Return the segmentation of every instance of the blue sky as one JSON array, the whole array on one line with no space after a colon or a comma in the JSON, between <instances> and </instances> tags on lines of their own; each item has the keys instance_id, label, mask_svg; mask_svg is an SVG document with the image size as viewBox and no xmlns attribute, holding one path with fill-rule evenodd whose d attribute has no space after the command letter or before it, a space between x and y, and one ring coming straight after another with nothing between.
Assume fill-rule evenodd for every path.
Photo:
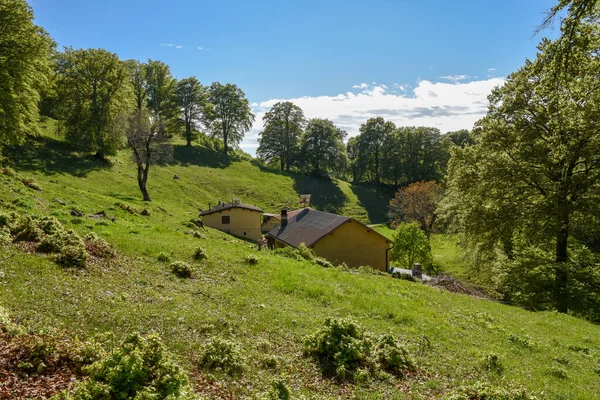
<instances>
[{"instance_id":1,"label":"blue sky","mask_svg":"<svg viewBox=\"0 0 600 400\"><path fill-rule=\"evenodd\" d=\"M275 1L119 0L92 1L58 0L30 0L36 16L36 22L45 28L60 45L78 48L101 47L116 53L123 59L159 59L170 65L175 77L182 78L193 75L205 84L215 81L235 83L245 91L257 114L257 122L243 144L244 149L253 152L263 113L278 99L290 99L299 103L309 117L329 117L354 136L360 124L370 116L381 115L401 125L427 125L439 127L442 132L471 126L485 111L485 98L490 89L522 64L527 57L533 58L541 36L532 37L533 31L556 0L479 0L299 1L295 2ZM552 37L557 32L547 31L543 34Z\"/></svg>"}]
</instances>

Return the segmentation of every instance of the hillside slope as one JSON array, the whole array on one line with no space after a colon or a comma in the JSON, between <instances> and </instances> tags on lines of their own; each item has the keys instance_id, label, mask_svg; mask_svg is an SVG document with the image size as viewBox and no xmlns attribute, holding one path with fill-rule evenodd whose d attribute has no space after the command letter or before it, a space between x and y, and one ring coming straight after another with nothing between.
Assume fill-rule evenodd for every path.
<instances>
[{"instance_id":1,"label":"hillside slope","mask_svg":"<svg viewBox=\"0 0 600 400\"><path fill-rule=\"evenodd\" d=\"M540 398L562 399L595 398L600 391L597 362L600 355L600 328L582 320L554 313L534 313L492 302L440 291L427 286L362 271L326 268L263 251L210 228L194 238L187 223L213 196L236 196L272 211L296 201L298 178L263 170L247 161L229 161L211 153L212 165L197 165L179 156L180 163L152 170L150 189L154 199L149 205L139 201L132 169L124 153L110 166L73 154L65 154L62 142L44 137L8 154L17 176L0 175L0 209L25 214L52 215L81 234L92 231L109 241L120 253L115 260L91 263L85 270L64 269L53 262L51 255L27 253L27 245L13 245L0 250L0 302L16 320L36 332L54 331L68 338L85 338L110 330L119 336L138 331L159 333L191 375L197 391L208 397L249 398L268 391L274 379L284 381L294 398L446 398L459 387L481 381L500 387L522 386ZM315 363L302 355L303 338L317 330L329 317L351 317L372 334L389 333L406 344L418 368L404 379L375 380L357 385L323 378ZM197 366L203 344L214 336L233 340L242 348L244 373L238 378L205 371ZM362 202L365 217L373 213L352 186L342 182L333 185L348 196L346 201L330 187L317 206L352 210L359 217L360 210L349 190ZM180 279L171 274L168 264L157 260L159 253L168 253L171 260L185 260L196 267L193 279ZM114 221L71 216L73 209L89 214L104 210ZM198 245L205 250L208 260L194 261L192 255ZM24 185L21 178L33 178L42 190L38 191ZM498 359L501 369L490 369L484 360ZM128 212L127 207L138 211L147 206L150 216ZM178 152L201 152L206 150L182 148ZM249 255L257 258L257 264L247 263ZM182 180L171 179L178 173Z\"/></svg>"}]
</instances>

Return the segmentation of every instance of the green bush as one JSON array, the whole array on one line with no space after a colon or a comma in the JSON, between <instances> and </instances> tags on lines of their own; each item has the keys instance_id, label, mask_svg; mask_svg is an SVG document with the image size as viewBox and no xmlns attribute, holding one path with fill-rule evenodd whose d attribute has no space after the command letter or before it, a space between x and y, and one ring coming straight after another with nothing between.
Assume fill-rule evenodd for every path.
<instances>
[{"instance_id":1,"label":"green bush","mask_svg":"<svg viewBox=\"0 0 600 400\"><path fill-rule=\"evenodd\" d=\"M157 256L157 260L160 262L169 262L171 258L171 256L166 252L162 252Z\"/></svg>"},{"instance_id":2,"label":"green bush","mask_svg":"<svg viewBox=\"0 0 600 400\"><path fill-rule=\"evenodd\" d=\"M413 369L414 364L406 348L398 344L391 335L387 334L380 337L376 342L373 354L377 369L391 373L397 376L402 376L405 372L405 371Z\"/></svg>"},{"instance_id":3,"label":"green bush","mask_svg":"<svg viewBox=\"0 0 600 400\"><path fill-rule=\"evenodd\" d=\"M389 373L401 377L406 371L414 369L414 364L405 348L397 343L391 335L384 335L374 340L369 334L363 332L362 328L353 321L348 319L327 319L324 326L304 340L304 354L315 359L325 375L333 376L341 380L352 379L358 384L364 384L372 377L383 377Z\"/></svg>"},{"instance_id":4,"label":"green bush","mask_svg":"<svg viewBox=\"0 0 600 400\"><path fill-rule=\"evenodd\" d=\"M208 370L215 371L222 371L230 375L239 375L243 370L243 358L239 346L234 342L217 337L213 337L205 346L200 362L200 366Z\"/></svg>"},{"instance_id":5,"label":"green bush","mask_svg":"<svg viewBox=\"0 0 600 400\"><path fill-rule=\"evenodd\" d=\"M205 249L201 247L196 247L193 255L194 260L199 261L206 259L208 259L208 255Z\"/></svg>"},{"instance_id":6,"label":"green bush","mask_svg":"<svg viewBox=\"0 0 600 400\"><path fill-rule=\"evenodd\" d=\"M60 253L56 256L55 261L56 263L65 267L69 267L84 268L86 265L88 255L84 248L80 246L66 246L61 249Z\"/></svg>"},{"instance_id":7,"label":"green bush","mask_svg":"<svg viewBox=\"0 0 600 400\"><path fill-rule=\"evenodd\" d=\"M319 363L321 368L326 375L334 376L342 380L351 377L357 368L367 365L369 356L372 346L372 341L354 321L347 319L327 319L324 326L314 334L307 337L304 342L304 351L305 355L312 357Z\"/></svg>"},{"instance_id":8,"label":"green bush","mask_svg":"<svg viewBox=\"0 0 600 400\"><path fill-rule=\"evenodd\" d=\"M33 179L29 178L22 178L21 181L24 185L25 186L34 190L41 191L42 189Z\"/></svg>"},{"instance_id":9,"label":"green bush","mask_svg":"<svg viewBox=\"0 0 600 400\"><path fill-rule=\"evenodd\" d=\"M37 251L48 253L57 253L62 251L66 247L79 247L83 249L85 248L84 242L76 232L72 230L64 230L61 224L61 230L56 231L52 234L44 236L36 248Z\"/></svg>"},{"instance_id":10,"label":"green bush","mask_svg":"<svg viewBox=\"0 0 600 400\"><path fill-rule=\"evenodd\" d=\"M316 257L316 255L313 250L307 247L304 243L300 243L300 244L297 249L299 255L303 258L310 261L315 261Z\"/></svg>"},{"instance_id":11,"label":"green bush","mask_svg":"<svg viewBox=\"0 0 600 400\"><path fill-rule=\"evenodd\" d=\"M248 255L246 258L246 262L251 265L255 265L258 264L259 258L253 255Z\"/></svg>"},{"instance_id":12,"label":"green bush","mask_svg":"<svg viewBox=\"0 0 600 400\"><path fill-rule=\"evenodd\" d=\"M27 343L24 347L24 356L22 357L17 365L17 369L21 372L29 374L42 374L46 368L57 356L57 350L51 341L46 338L36 338L31 342Z\"/></svg>"},{"instance_id":13,"label":"green bush","mask_svg":"<svg viewBox=\"0 0 600 400\"><path fill-rule=\"evenodd\" d=\"M557 366L553 366L547 371L548 375L552 376L558 379L564 380L568 378L568 376L567 372L564 368Z\"/></svg>"},{"instance_id":14,"label":"green bush","mask_svg":"<svg viewBox=\"0 0 600 400\"><path fill-rule=\"evenodd\" d=\"M64 226L54 217L43 216L36 220L38 226L44 233L48 235L52 235L61 232L65 230Z\"/></svg>"},{"instance_id":15,"label":"green bush","mask_svg":"<svg viewBox=\"0 0 600 400\"><path fill-rule=\"evenodd\" d=\"M529 393L524 389L511 387L501 388L495 387L488 383L482 382L477 382L472 385L460 387L447 397L448 400L538 400L536 396Z\"/></svg>"},{"instance_id":16,"label":"green bush","mask_svg":"<svg viewBox=\"0 0 600 400\"><path fill-rule=\"evenodd\" d=\"M317 265L327 268L333 268L333 264L327 260L323 258L319 257L315 257L315 259L314 260Z\"/></svg>"},{"instance_id":17,"label":"green bush","mask_svg":"<svg viewBox=\"0 0 600 400\"><path fill-rule=\"evenodd\" d=\"M12 243L12 236L10 231L8 227L4 226L0 228L0 246L6 246Z\"/></svg>"},{"instance_id":18,"label":"green bush","mask_svg":"<svg viewBox=\"0 0 600 400\"><path fill-rule=\"evenodd\" d=\"M85 243L86 250L89 254L99 258L112 258L116 256L116 252L115 251L110 244L93 232L90 232L85 235L83 239Z\"/></svg>"},{"instance_id":19,"label":"green bush","mask_svg":"<svg viewBox=\"0 0 600 400\"><path fill-rule=\"evenodd\" d=\"M188 263L181 261L175 261L170 264L171 271L177 276L181 278L189 278L191 277L193 272L193 268Z\"/></svg>"},{"instance_id":20,"label":"green bush","mask_svg":"<svg viewBox=\"0 0 600 400\"><path fill-rule=\"evenodd\" d=\"M40 229L35 220L31 216L27 216L22 218L16 228L17 232L15 236L15 241L39 242L45 233Z\"/></svg>"},{"instance_id":21,"label":"green bush","mask_svg":"<svg viewBox=\"0 0 600 400\"><path fill-rule=\"evenodd\" d=\"M11 234L15 234L18 232L18 228L20 224L21 218L15 211L8 213L4 213L0 212L0 227L5 227L10 230Z\"/></svg>"},{"instance_id":22,"label":"green bush","mask_svg":"<svg viewBox=\"0 0 600 400\"><path fill-rule=\"evenodd\" d=\"M145 336L134 334L129 336L118 346L88 367L84 369L89 376L87 381L77 383L71 393L63 392L61 399L185 399L192 398L188 379L183 369L174 362L173 358L156 334Z\"/></svg>"},{"instance_id":23,"label":"green bush","mask_svg":"<svg viewBox=\"0 0 600 400\"><path fill-rule=\"evenodd\" d=\"M292 247L288 246L287 247L279 248L273 250L273 254L274 254L282 256L293 259L298 261L303 259L300 255L298 251Z\"/></svg>"},{"instance_id":24,"label":"green bush","mask_svg":"<svg viewBox=\"0 0 600 400\"><path fill-rule=\"evenodd\" d=\"M504 368L502 359L499 355L492 353L488 353L490 354L486 354L481 358L480 363L483 369L487 371L499 374L503 372Z\"/></svg>"}]
</instances>

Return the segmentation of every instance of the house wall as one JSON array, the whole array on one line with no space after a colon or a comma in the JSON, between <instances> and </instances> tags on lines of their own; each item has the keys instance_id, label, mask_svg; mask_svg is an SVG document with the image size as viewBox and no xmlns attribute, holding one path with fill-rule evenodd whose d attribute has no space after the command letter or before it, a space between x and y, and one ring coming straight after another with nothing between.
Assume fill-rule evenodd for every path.
<instances>
[{"instance_id":1,"label":"house wall","mask_svg":"<svg viewBox=\"0 0 600 400\"><path fill-rule=\"evenodd\" d=\"M351 220L332 232L315 243L312 248L318 256L325 258L335 265L345 263L350 267L368 266L383 271L387 271L389 264L386 255L386 251L390 246L389 242L377 234L369 230L363 225L355 221Z\"/></svg>"},{"instance_id":2,"label":"house wall","mask_svg":"<svg viewBox=\"0 0 600 400\"><path fill-rule=\"evenodd\" d=\"M261 228L262 232L264 233L268 232L277 227L280 226L280 220L274 217L264 217L265 221L262 223Z\"/></svg>"},{"instance_id":3,"label":"house wall","mask_svg":"<svg viewBox=\"0 0 600 400\"><path fill-rule=\"evenodd\" d=\"M232 208L205 215L202 218L204 225L209 227L214 228L241 238L245 238L256 242L262 240L261 225L262 220L260 212L239 208ZM227 215L230 216L230 224L222 224L222 217Z\"/></svg>"}]
</instances>

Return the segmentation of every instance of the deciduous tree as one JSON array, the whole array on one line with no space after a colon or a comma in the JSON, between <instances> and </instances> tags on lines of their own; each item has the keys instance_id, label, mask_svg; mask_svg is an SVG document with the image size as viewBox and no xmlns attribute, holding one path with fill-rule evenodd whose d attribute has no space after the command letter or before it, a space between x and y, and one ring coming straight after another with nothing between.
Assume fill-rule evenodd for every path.
<instances>
[{"instance_id":1,"label":"deciduous tree","mask_svg":"<svg viewBox=\"0 0 600 400\"><path fill-rule=\"evenodd\" d=\"M331 120L316 118L308 121L306 128L301 138L301 148L302 166L304 170L315 175L326 175L330 172L336 169L340 162L343 162L345 157L345 146L343 141L346 136L346 132L336 127Z\"/></svg>"},{"instance_id":2,"label":"deciduous tree","mask_svg":"<svg viewBox=\"0 0 600 400\"><path fill-rule=\"evenodd\" d=\"M166 131L170 122L178 117L178 108L175 96L175 88L177 83L170 70L169 66L163 62L149 59L144 66L144 72L146 83L146 89L147 97L146 104L154 119L158 119L157 124L158 128Z\"/></svg>"},{"instance_id":3,"label":"deciduous tree","mask_svg":"<svg viewBox=\"0 0 600 400\"><path fill-rule=\"evenodd\" d=\"M51 71L51 51L54 47L54 43L43 29L33 23L34 16L32 10L24 0L1 0L0 5L0 145L11 143L16 144L27 134L39 134L38 124L39 120L38 103L40 99L40 92L46 87Z\"/></svg>"},{"instance_id":4,"label":"deciduous tree","mask_svg":"<svg viewBox=\"0 0 600 400\"><path fill-rule=\"evenodd\" d=\"M132 157L137 167L137 177L138 185L143 197L143 201L152 201L147 189L147 185L149 170L152 165L164 163L170 161L173 155L173 148L168 142L168 138L164 130L157 125L161 123L159 119L151 117L151 114L145 109L135 111L127 117L126 126L126 132L127 142L132 152Z\"/></svg>"},{"instance_id":5,"label":"deciduous tree","mask_svg":"<svg viewBox=\"0 0 600 400\"><path fill-rule=\"evenodd\" d=\"M389 121L386 122L382 117L378 117L370 119L360 127L359 144L363 158L369 157L369 162L367 163L371 166L373 173L372 175L376 184L381 182L381 161L384 145L388 136L396 129L395 125Z\"/></svg>"},{"instance_id":6,"label":"deciduous tree","mask_svg":"<svg viewBox=\"0 0 600 400\"><path fill-rule=\"evenodd\" d=\"M229 83L224 85L218 82L213 82L208 90L209 97L209 102L213 105L212 120L208 128L214 137L220 137L223 141L223 150L226 155L230 146L237 147L243 138L246 132L250 130L255 118L243 91L235 85Z\"/></svg>"},{"instance_id":7,"label":"deciduous tree","mask_svg":"<svg viewBox=\"0 0 600 400\"><path fill-rule=\"evenodd\" d=\"M279 159L281 170L286 169L288 172L292 163L299 150L299 142L303 129L306 124L306 119L301 108L291 102L277 102L263 117L264 129L259 135L259 146L256 153L268 163L275 158Z\"/></svg>"},{"instance_id":8,"label":"deciduous tree","mask_svg":"<svg viewBox=\"0 0 600 400\"><path fill-rule=\"evenodd\" d=\"M187 146L191 146L192 140L196 139L197 133L200 126L206 126L210 119L211 109L206 90L195 77L190 77L179 81L176 86L175 93L177 101L181 114L179 118L180 123L184 128L183 135L186 140Z\"/></svg>"},{"instance_id":9,"label":"deciduous tree","mask_svg":"<svg viewBox=\"0 0 600 400\"><path fill-rule=\"evenodd\" d=\"M59 130L66 138L70 142L82 150L96 152L97 157L102 158L106 155L114 154L123 142L123 135L122 124L117 123L117 118L120 113L129 113L131 106L131 90L128 78L128 71L124 62L120 61L116 54L111 53L103 49L79 49L67 48L63 53L59 54L57 64L57 82L58 104L56 113L59 118Z\"/></svg>"},{"instance_id":10,"label":"deciduous tree","mask_svg":"<svg viewBox=\"0 0 600 400\"><path fill-rule=\"evenodd\" d=\"M438 205L442 199L444 191L442 185L433 181L426 182L417 182L412 184L397 191L394 198L390 202L388 216L392 221L393 226L405 222L416 222L426 235L429 238L434 228L434 225L437 219L437 209Z\"/></svg>"},{"instance_id":11,"label":"deciduous tree","mask_svg":"<svg viewBox=\"0 0 600 400\"><path fill-rule=\"evenodd\" d=\"M432 258L430 244L428 239L425 234L416 223L401 223L396 228L396 232L394 236L394 245L391 251L391 261L398 261L403 268L412 269L414 263L429 264Z\"/></svg>"},{"instance_id":12,"label":"deciduous tree","mask_svg":"<svg viewBox=\"0 0 600 400\"><path fill-rule=\"evenodd\" d=\"M600 122L600 33L597 23L582 23L575 30L569 45L571 62L564 64L564 41L542 40L537 57L509 76L504 86L496 88L489 97L490 105L487 116L479 122L475 145L454 149L450 165L450 209L458 215L465 235L472 247L485 248L495 252L496 243L501 243L506 257L513 258L513 238L516 233L525 237L532 244L546 249L552 244L555 264L555 283L552 295L556 309L567 312L569 241L574 216L596 213L600 192L598 183L600 176L600 133L598 129Z\"/></svg>"}]
</instances>

